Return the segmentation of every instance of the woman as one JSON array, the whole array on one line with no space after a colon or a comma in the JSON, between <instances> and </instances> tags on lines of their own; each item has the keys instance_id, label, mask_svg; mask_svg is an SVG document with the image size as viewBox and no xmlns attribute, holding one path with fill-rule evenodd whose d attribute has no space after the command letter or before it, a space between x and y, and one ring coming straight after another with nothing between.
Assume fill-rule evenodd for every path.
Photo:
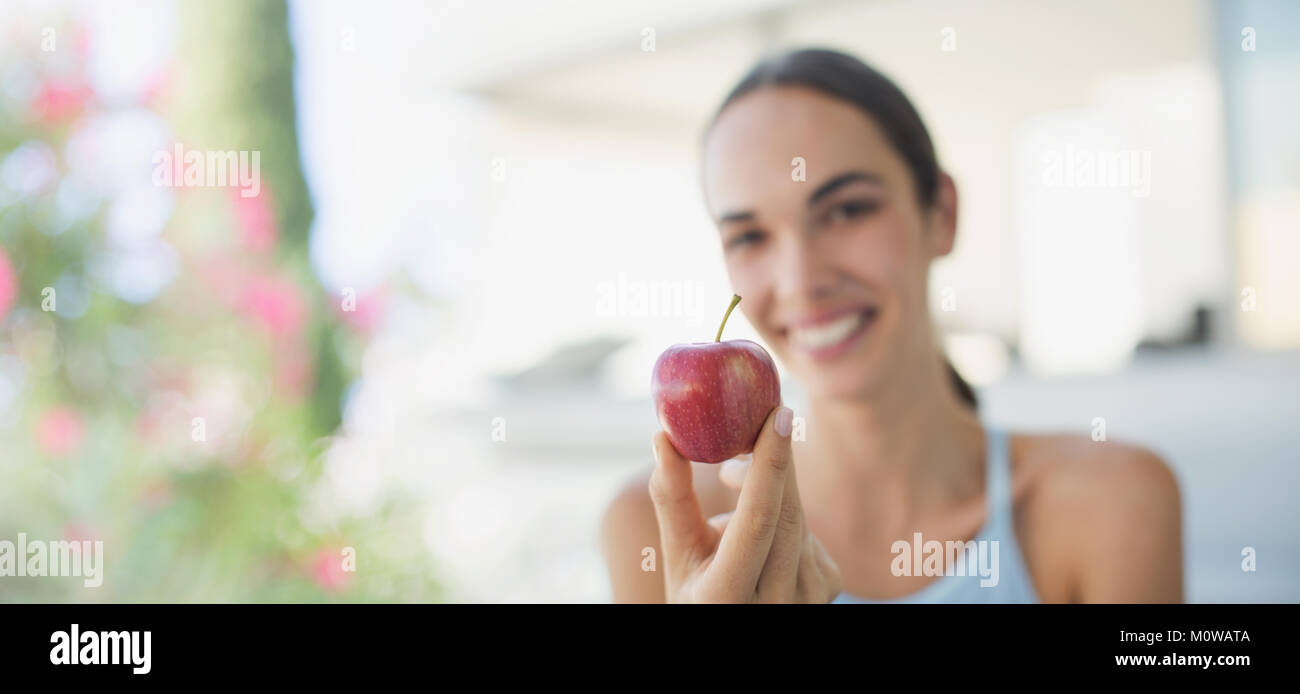
<instances>
[{"instance_id":1,"label":"woman","mask_svg":"<svg viewBox=\"0 0 1300 694\"><path fill-rule=\"evenodd\" d=\"M801 50L762 61L731 91L704 136L702 176L706 205L719 230L727 270L742 310L768 346L807 391L806 435L792 442L790 408L772 410L751 456L719 466L689 463L659 431L654 435L655 469L625 488L609 506L602 524L602 545L617 602L1182 602L1180 498L1176 481L1163 460L1143 448L1079 435L1010 434L982 424L974 395L943 357L928 311L927 282L930 263L954 248L958 199L953 179L939 168L929 135L912 104L889 80L851 56L827 50Z\"/></svg>"}]
</instances>

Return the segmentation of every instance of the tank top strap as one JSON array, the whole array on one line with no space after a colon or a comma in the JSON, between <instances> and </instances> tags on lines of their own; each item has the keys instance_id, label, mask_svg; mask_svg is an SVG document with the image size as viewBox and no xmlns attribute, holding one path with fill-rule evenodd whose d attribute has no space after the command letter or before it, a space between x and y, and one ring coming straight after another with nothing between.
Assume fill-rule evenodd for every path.
<instances>
[{"instance_id":1,"label":"tank top strap","mask_svg":"<svg viewBox=\"0 0 1300 694\"><path fill-rule=\"evenodd\" d=\"M1008 446L1008 439L1005 429L986 425L986 467L987 505L989 516L989 525L1003 527L1002 523L1008 520L1011 509L1011 467Z\"/></svg>"}]
</instances>

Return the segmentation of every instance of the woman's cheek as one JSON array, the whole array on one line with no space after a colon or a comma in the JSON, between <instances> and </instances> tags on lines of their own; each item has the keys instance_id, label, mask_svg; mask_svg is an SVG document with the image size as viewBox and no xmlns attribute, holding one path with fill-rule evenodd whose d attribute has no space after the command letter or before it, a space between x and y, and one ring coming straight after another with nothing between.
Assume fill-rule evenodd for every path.
<instances>
[{"instance_id":1,"label":"woman's cheek","mask_svg":"<svg viewBox=\"0 0 1300 694\"><path fill-rule=\"evenodd\" d=\"M728 273L734 292L742 297L750 310L755 309L765 289L763 284L770 283L772 279L768 266L768 260L761 256L751 255L743 260L727 260Z\"/></svg>"},{"instance_id":2,"label":"woman's cheek","mask_svg":"<svg viewBox=\"0 0 1300 694\"><path fill-rule=\"evenodd\" d=\"M846 236L847 243L845 247L835 250L837 257L853 259L855 273L861 281L869 283L871 289L880 290L888 288L905 269L905 237L897 232L896 226L881 221L875 224L867 223L855 233Z\"/></svg>"},{"instance_id":3,"label":"woman's cheek","mask_svg":"<svg viewBox=\"0 0 1300 694\"><path fill-rule=\"evenodd\" d=\"M772 300L773 282L771 267L763 260L752 260L744 263L727 261L728 274L732 289L738 295L742 297L742 301L738 308L769 346L773 345L777 336L770 334L762 320L768 302Z\"/></svg>"}]
</instances>

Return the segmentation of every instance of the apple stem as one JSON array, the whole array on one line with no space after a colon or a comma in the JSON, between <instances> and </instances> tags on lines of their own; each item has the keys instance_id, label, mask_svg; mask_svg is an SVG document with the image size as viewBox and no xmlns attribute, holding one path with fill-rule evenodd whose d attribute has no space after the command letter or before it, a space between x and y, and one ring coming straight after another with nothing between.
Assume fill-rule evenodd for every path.
<instances>
[{"instance_id":1,"label":"apple stem","mask_svg":"<svg viewBox=\"0 0 1300 694\"><path fill-rule=\"evenodd\" d=\"M716 335L715 342L720 342L723 329L731 313L741 300L740 295L734 295L730 305L725 313Z\"/></svg>"}]
</instances>

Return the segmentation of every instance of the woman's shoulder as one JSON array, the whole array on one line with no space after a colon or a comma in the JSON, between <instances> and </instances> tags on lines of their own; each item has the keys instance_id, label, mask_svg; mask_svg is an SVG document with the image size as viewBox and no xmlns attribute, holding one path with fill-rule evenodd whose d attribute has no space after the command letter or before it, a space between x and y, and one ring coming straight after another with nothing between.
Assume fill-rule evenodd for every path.
<instances>
[{"instance_id":1,"label":"woman's shoulder","mask_svg":"<svg viewBox=\"0 0 1300 694\"><path fill-rule=\"evenodd\" d=\"M1153 495L1176 493L1176 479L1169 464L1158 453L1142 445L1120 440L1096 440L1088 434L1070 433L1012 433L1009 438L1014 482L1018 493L1049 495L1057 502L1078 501L1093 505L1110 506L1135 496L1148 499Z\"/></svg>"},{"instance_id":2,"label":"woman's shoulder","mask_svg":"<svg viewBox=\"0 0 1300 694\"><path fill-rule=\"evenodd\" d=\"M1107 581L1121 587L1134 584L1136 579L1116 579L1123 562L1161 562L1180 553L1181 501L1176 475L1161 455L1146 447L1126 441L1098 440L1087 434L1059 433L1012 433L1010 440L1017 533L1021 535L1031 567L1046 582L1055 584L1061 599L1093 599L1097 595L1112 595L1120 602L1125 596L1111 592L1110 586L1096 587Z\"/></svg>"}]
</instances>

